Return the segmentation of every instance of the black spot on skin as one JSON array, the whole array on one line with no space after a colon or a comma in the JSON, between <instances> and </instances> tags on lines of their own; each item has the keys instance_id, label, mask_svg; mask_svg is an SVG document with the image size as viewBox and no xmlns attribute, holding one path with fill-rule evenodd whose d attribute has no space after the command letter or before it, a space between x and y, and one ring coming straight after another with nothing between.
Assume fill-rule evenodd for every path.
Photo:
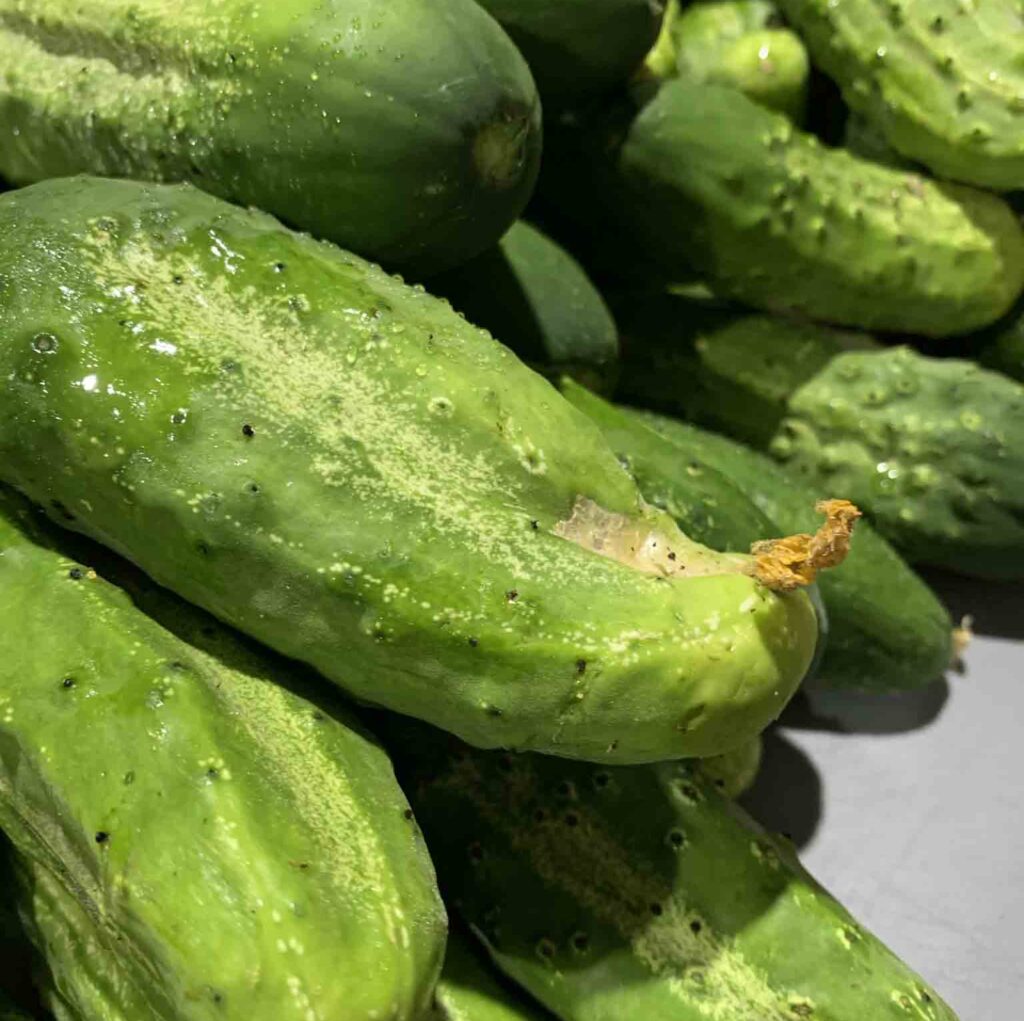
<instances>
[{"instance_id":1,"label":"black spot on skin","mask_svg":"<svg viewBox=\"0 0 1024 1021\"><path fill-rule=\"evenodd\" d=\"M652 915L656 917L660 917L663 913L663 909L660 903L655 902L649 905L649 909Z\"/></svg>"},{"instance_id":2,"label":"black spot on skin","mask_svg":"<svg viewBox=\"0 0 1024 1021\"><path fill-rule=\"evenodd\" d=\"M508 602L515 602L518 598L519 594L517 590L513 589L506 592L506 598Z\"/></svg>"},{"instance_id":3,"label":"black spot on skin","mask_svg":"<svg viewBox=\"0 0 1024 1021\"><path fill-rule=\"evenodd\" d=\"M249 423L245 423L242 427L242 432L244 436L248 438L252 438L255 434L255 430L253 426Z\"/></svg>"},{"instance_id":4,"label":"black spot on skin","mask_svg":"<svg viewBox=\"0 0 1024 1021\"><path fill-rule=\"evenodd\" d=\"M581 658L577 660L575 666L577 675L582 675L586 671L587 665L587 661Z\"/></svg>"},{"instance_id":5,"label":"black spot on skin","mask_svg":"<svg viewBox=\"0 0 1024 1021\"><path fill-rule=\"evenodd\" d=\"M105 831L98 831L95 835L95 842L101 845L106 844L109 840L109 834Z\"/></svg>"},{"instance_id":6,"label":"black spot on skin","mask_svg":"<svg viewBox=\"0 0 1024 1021\"><path fill-rule=\"evenodd\" d=\"M403 813L403 817L408 821L413 820L414 816L413 810L410 808L406 808Z\"/></svg>"},{"instance_id":7,"label":"black spot on skin","mask_svg":"<svg viewBox=\"0 0 1024 1021\"><path fill-rule=\"evenodd\" d=\"M68 689L75 687L76 683L73 677L67 677L63 679L62 684L63 688Z\"/></svg>"},{"instance_id":8,"label":"black spot on skin","mask_svg":"<svg viewBox=\"0 0 1024 1021\"><path fill-rule=\"evenodd\" d=\"M530 521L530 525L532 530L539 530L539 521L535 519Z\"/></svg>"},{"instance_id":9,"label":"black spot on skin","mask_svg":"<svg viewBox=\"0 0 1024 1021\"><path fill-rule=\"evenodd\" d=\"M69 579L77 581L83 579L84 573L81 568L76 567L69 570L68 575Z\"/></svg>"},{"instance_id":10,"label":"black spot on skin","mask_svg":"<svg viewBox=\"0 0 1024 1021\"><path fill-rule=\"evenodd\" d=\"M574 812L567 812L564 817L564 821L567 826L571 828L578 826L579 822L579 816Z\"/></svg>"},{"instance_id":11,"label":"black spot on skin","mask_svg":"<svg viewBox=\"0 0 1024 1021\"><path fill-rule=\"evenodd\" d=\"M690 930L695 934L699 934L702 929L702 923L698 920L693 920L690 924Z\"/></svg>"},{"instance_id":12,"label":"black spot on skin","mask_svg":"<svg viewBox=\"0 0 1024 1021\"><path fill-rule=\"evenodd\" d=\"M474 637L470 637L468 640L468 644L475 649L479 643L478 639Z\"/></svg>"}]
</instances>

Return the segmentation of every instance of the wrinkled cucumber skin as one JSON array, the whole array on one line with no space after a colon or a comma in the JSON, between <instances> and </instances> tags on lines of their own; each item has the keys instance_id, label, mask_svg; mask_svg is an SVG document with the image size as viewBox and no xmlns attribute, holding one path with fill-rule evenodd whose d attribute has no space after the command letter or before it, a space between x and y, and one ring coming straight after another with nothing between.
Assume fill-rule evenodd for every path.
<instances>
[{"instance_id":1,"label":"wrinkled cucumber skin","mask_svg":"<svg viewBox=\"0 0 1024 1021\"><path fill-rule=\"evenodd\" d=\"M455 264L493 244L516 217L530 196L540 159L540 104L527 66L504 32L471 0L282 0L276 4L244 0L0 0L0 128L6 141L0 152L0 173L16 185L77 173L167 181L186 180L232 201L265 209L296 227L342 244L366 257L424 275Z\"/></svg>"},{"instance_id":2,"label":"wrinkled cucumber skin","mask_svg":"<svg viewBox=\"0 0 1024 1021\"><path fill-rule=\"evenodd\" d=\"M472 752L424 732L419 742L408 737L399 771L426 834L446 896L486 944L495 962L563 1021L707 1021L787 1021L817 1017L833 1021L953 1021L955 1015L924 982L869 933L801 868L788 841L766 835L690 763L666 763L633 768L603 768L538 756Z\"/></svg>"},{"instance_id":3,"label":"wrinkled cucumber skin","mask_svg":"<svg viewBox=\"0 0 1024 1021\"><path fill-rule=\"evenodd\" d=\"M299 683L286 666L268 659L205 616L143 582L141 601L159 623L84 563L51 544L54 532L22 499L0 490L0 743L0 823L19 852L20 910L53 976L49 999L61 1018L112 1021L281 1021L306 1018L415 1019L428 1004L443 952L446 921L425 847L381 747L342 717L333 718L289 689Z\"/></svg>"},{"instance_id":4,"label":"wrinkled cucumber skin","mask_svg":"<svg viewBox=\"0 0 1024 1021\"><path fill-rule=\"evenodd\" d=\"M456 928L449 936L444 968L436 990L434 1012L426 1021L546 1021L551 1021L552 1016L538 1006L531 1004L508 983L500 980L499 975L487 961L478 945Z\"/></svg>"},{"instance_id":5,"label":"wrinkled cucumber skin","mask_svg":"<svg viewBox=\"0 0 1024 1021\"><path fill-rule=\"evenodd\" d=\"M706 0L689 5L672 25L677 73L694 81L713 82L738 89L760 104L784 114L798 124L803 120L806 104L810 65L806 49L797 34L781 27L777 7L766 0Z\"/></svg>"},{"instance_id":6,"label":"wrinkled cucumber skin","mask_svg":"<svg viewBox=\"0 0 1024 1021\"><path fill-rule=\"evenodd\" d=\"M656 39L664 6L663 0L480 0L481 6L492 14L506 30L527 59L545 103L558 107L598 96L624 81L638 68Z\"/></svg>"},{"instance_id":7,"label":"wrinkled cucumber skin","mask_svg":"<svg viewBox=\"0 0 1024 1021\"><path fill-rule=\"evenodd\" d=\"M562 370L602 385L612 374L618 357L617 327L603 297L571 254L531 224L519 220L503 237L498 245L458 268L430 279L426 285L431 293L449 300L469 321L488 330L526 362L556 373Z\"/></svg>"},{"instance_id":8,"label":"wrinkled cucumber skin","mask_svg":"<svg viewBox=\"0 0 1024 1021\"><path fill-rule=\"evenodd\" d=\"M0 376L9 382L0 411L0 474L70 526L111 545L167 587L278 650L308 662L358 698L426 719L473 743L624 762L719 754L751 737L779 713L807 669L816 641L815 613L806 595L773 595L745 574L740 560L691 544L667 515L647 507L595 427L537 375L440 301L325 243L294 235L260 212L240 210L187 187L80 179L45 183L0 197L0 277ZM662 540L694 576L645 573L557 534L581 497Z\"/></svg>"},{"instance_id":9,"label":"wrinkled cucumber skin","mask_svg":"<svg viewBox=\"0 0 1024 1021\"><path fill-rule=\"evenodd\" d=\"M1005 191L1024 187L1024 64L1021 60L1021 39L1024 28L1019 0L991 0L968 4L955 0L900 0L884 5L872 0L778 0L780 7L807 42L814 63L837 81L848 105L878 127L894 150L929 167L936 175Z\"/></svg>"},{"instance_id":10,"label":"wrinkled cucumber skin","mask_svg":"<svg viewBox=\"0 0 1024 1021\"><path fill-rule=\"evenodd\" d=\"M723 309L710 309L674 296L659 296L633 302L635 317L622 320L633 356L624 363L619 392L623 401L693 418L761 446L769 444L784 415L784 392L825 364L821 329ZM866 519L857 523L850 554L840 567L821 573L817 582L829 616L829 634L813 683L822 687L893 692L925 685L940 676L950 663L952 622L938 598ZM569 399L599 422L615 451L631 451L631 465L642 490L657 502L659 492L672 492L671 514L681 514L690 504L707 502L693 481L724 476L771 524L768 532L751 529L745 510L737 517L736 505L719 494L714 516L717 534L703 532L700 517L689 518L692 536L717 548L737 548L763 537L815 531L821 520L813 508L817 499L849 495L829 480L804 481L765 455L727 437L658 415L611 408L578 389L563 389ZM831 334L835 350L869 343L867 337ZM690 464L702 469L698 477L683 469Z\"/></svg>"},{"instance_id":11,"label":"wrinkled cucumber skin","mask_svg":"<svg viewBox=\"0 0 1024 1021\"><path fill-rule=\"evenodd\" d=\"M626 182L625 206L637 236L668 270L689 266L707 275L716 291L762 309L793 312L837 324L939 336L965 333L992 323L1008 310L1024 286L1024 234L1016 216L1001 198L969 188L939 183L832 150L733 89L678 79L665 83L632 124L617 160Z\"/></svg>"}]
</instances>

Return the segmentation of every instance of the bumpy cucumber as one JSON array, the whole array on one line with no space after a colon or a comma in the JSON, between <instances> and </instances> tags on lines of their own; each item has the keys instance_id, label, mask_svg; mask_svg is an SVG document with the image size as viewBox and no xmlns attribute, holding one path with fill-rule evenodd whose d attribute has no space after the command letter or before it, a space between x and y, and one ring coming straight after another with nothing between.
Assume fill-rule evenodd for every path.
<instances>
[{"instance_id":1,"label":"bumpy cucumber","mask_svg":"<svg viewBox=\"0 0 1024 1021\"><path fill-rule=\"evenodd\" d=\"M482 938L499 966L564 1021L636 1021L641 1018L686 1021L795 1021L818 1018L833 1021L952 1021L954 1014L924 982L869 933L801 868L788 841L766 835L689 762L630 768L601 768L539 756L473 752L425 733L419 741L406 737L406 784L421 821L447 897Z\"/></svg>"},{"instance_id":2,"label":"bumpy cucumber","mask_svg":"<svg viewBox=\"0 0 1024 1021\"><path fill-rule=\"evenodd\" d=\"M557 372L565 371L599 384L608 379L619 356L617 327L603 298L574 257L534 226L520 220L506 233L497 246L461 267L430 279L427 286L432 294L447 298L471 322L488 330L526 361Z\"/></svg>"},{"instance_id":3,"label":"bumpy cucumber","mask_svg":"<svg viewBox=\"0 0 1024 1021\"><path fill-rule=\"evenodd\" d=\"M625 459L647 498L688 522L688 533L716 548L748 548L759 532L781 535L813 531L820 522L813 509L816 500L839 491L819 489L799 479L766 456L732 440L668 418L613 408L580 388L567 383L562 392L600 425L612 447ZM952 620L938 599L877 532L862 520L858 525L849 554L841 566L820 575L817 583L828 614L828 637L812 683L826 687L892 691L924 685L941 675L951 659ZM700 334L688 335L684 324L695 325L697 312L679 299L666 298L660 301L649 299L646 336L650 370L634 375L629 361L622 382L627 399L680 412L688 406L687 382L700 379L701 367L693 358L694 345L700 348ZM754 318L704 311L703 326L711 332L716 317L722 330L736 329ZM779 365L799 364L800 330L780 322L774 329L791 332L788 354L777 358ZM726 478L746 503L729 498L729 490L717 489L706 515L702 509L710 504L706 479ZM754 342L767 333L770 323L751 323ZM713 388L706 393L711 402L717 392L724 405L731 395ZM769 524L751 523L750 506Z\"/></svg>"},{"instance_id":4,"label":"bumpy cucumber","mask_svg":"<svg viewBox=\"0 0 1024 1021\"><path fill-rule=\"evenodd\" d=\"M663 0L480 0L480 4L500 22L526 57L545 103L558 106L601 94L626 79L641 63L656 39L664 6Z\"/></svg>"},{"instance_id":5,"label":"bumpy cucumber","mask_svg":"<svg viewBox=\"0 0 1024 1021\"><path fill-rule=\"evenodd\" d=\"M700 768L705 776L727 797L734 798L748 790L753 784L759 772L763 753L763 741L759 734L757 737L731 752L718 756L700 760Z\"/></svg>"},{"instance_id":6,"label":"bumpy cucumber","mask_svg":"<svg viewBox=\"0 0 1024 1021\"><path fill-rule=\"evenodd\" d=\"M9 382L0 410L0 473L62 519L127 555L160 582L271 646L310 663L359 698L420 716L475 743L626 762L722 753L758 732L780 711L807 667L817 639L813 608L804 594L776 595L752 579L750 558L718 554L686 538L669 516L646 505L593 424L505 349L438 300L331 246L290 233L266 215L236 208L188 188L83 179L45 183L0 197L0 276L0 376Z\"/></svg>"},{"instance_id":7,"label":"bumpy cucumber","mask_svg":"<svg viewBox=\"0 0 1024 1021\"><path fill-rule=\"evenodd\" d=\"M551 1016L540 1007L529 1002L509 983L501 981L488 964L481 960L481 949L457 928L449 937L443 972L436 988L434 1012L429 1021L540 1021Z\"/></svg>"},{"instance_id":8,"label":"bumpy cucumber","mask_svg":"<svg viewBox=\"0 0 1024 1021\"><path fill-rule=\"evenodd\" d=\"M941 184L823 147L814 137L796 130L785 117L762 108L736 90L679 79L667 82L633 122L618 158L628 187L626 211L647 248L663 260L665 274L686 263L709 276L718 291L764 309L797 311L813 318L850 325L940 336L966 332L989 324L1007 311L1024 286L1024 234L1016 216L1000 198L968 188Z\"/></svg>"},{"instance_id":9,"label":"bumpy cucumber","mask_svg":"<svg viewBox=\"0 0 1024 1021\"><path fill-rule=\"evenodd\" d=\"M0 679L0 824L18 849L22 883L21 910L53 975L52 1001L66 1018L118 1021L207 1019L414 1018L426 1007L440 966L446 923L429 859L383 750L362 732L291 691L302 681L174 597L142 585L139 608L86 564L65 555L25 501L6 490L0 491Z\"/></svg>"},{"instance_id":10,"label":"bumpy cucumber","mask_svg":"<svg viewBox=\"0 0 1024 1021\"><path fill-rule=\"evenodd\" d=\"M0 151L0 172L17 185L79 172L153 180L188 180L219 196L268 210L297 227L344 244L366 257L426 274L465 259L494 243L519 213L531 192L540 150L540 106L527 66L505 34L472 0L285 0L281 3L228 0L138 4L135 0L0 0L0 126L7 141Z\"/></svg>"},{"instance_id":11,"label":"bumpy cucumber","mask_svg":"<svg viewBox=\"0 0 1024 1021\"><path fill-rule=\"evenodd\" d=\"M766 0L704 0L688 7L675 19L672 28L676 60L676 73L695 81L712 82L737 88L762 105L786 115L796 122L802 121L806 103L810 66L806 48L795 33L783 27L775 4Z\"/></svg>"},{"instance_id":12,"label":"bumpy cucumber","mask_svg":"<svg viewBox=\"0 0 1024 1021\"><path fill-rule=\"evenodd\" d=\"M978 4L949 0L931 0L927 3L896 0L883 11L875 0L779 0L779 5L805 39L815 63L838 82L848 105L875 123L895 150L930 167L937 175L997 189L1011 190L1024 187L1024 64L1019 53L1022 28L1020 0L988 0Z\"/></svg>"},{"instance_id":13,"label":"bumpy cucumber","mask_svg":"<svg viewBox=\"0 0 1024 1021\"><path fill-rule=\"evenodd\" d=\"M814 490L847 497L868 513L878 530L910 559L980 576L1014 578L1024 574L1024 391L1020 383L961 359L927 357L904 347L882 348L863 335L842 334L765 317L739 314L715 327L689 332L682 324L687 310L677 300L673 320L665 307L657 315L663 324L659 341L655 324L645 335L650 342L646 350L633 346L639 369L623 366L623 396L674 409L768 451Z\"/></svg>"}]
</instances>

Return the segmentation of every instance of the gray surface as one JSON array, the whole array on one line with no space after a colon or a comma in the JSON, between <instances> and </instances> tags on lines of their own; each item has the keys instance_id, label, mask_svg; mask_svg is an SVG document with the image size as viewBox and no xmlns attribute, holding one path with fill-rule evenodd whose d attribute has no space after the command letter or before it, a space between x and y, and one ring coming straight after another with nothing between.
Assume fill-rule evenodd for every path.
<instances>
[{"instance_id":1,"label":"gray surface","mask_svg":"<svg viewBox=\"0 0 1024 1021\"><path fill-rule=\"evenodd\" d=\"M963 1021L1016 1021L1024 1018L1024 802L1021 779L1024 769L1024 587L981 585L935 578L954 613L973 609L978 632L965 657L966 670L925 691L895 699L820 693L794 704L766 745L765 769L745 803L762 822L794 836L806 866L864 923L940 991Z\"/></svg>"}]
</instances>

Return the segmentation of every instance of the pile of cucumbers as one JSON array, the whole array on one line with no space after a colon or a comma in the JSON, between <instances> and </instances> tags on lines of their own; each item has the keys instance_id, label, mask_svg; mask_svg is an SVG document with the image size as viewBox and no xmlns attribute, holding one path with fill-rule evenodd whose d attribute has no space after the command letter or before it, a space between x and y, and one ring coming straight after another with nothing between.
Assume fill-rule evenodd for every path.
<instances>
[{"instance_id":1,"label":"pile of cucumbers","mask_svg":"<svg viewBox=\"0 0 1024 1021\"><path fill-rule=\"evenodd\" d=\"M692 0L12 0L0 3L0 420L0 1021L956 1021L950 1007L801 868L789 839L766 832L733 801L758 773L762 734L802 685L890 694L934 683L959 655L965 635L911 565L932 565L987 579L1024 579L1024 73L1019 0Z\"/></svg>"}]
</instances>

